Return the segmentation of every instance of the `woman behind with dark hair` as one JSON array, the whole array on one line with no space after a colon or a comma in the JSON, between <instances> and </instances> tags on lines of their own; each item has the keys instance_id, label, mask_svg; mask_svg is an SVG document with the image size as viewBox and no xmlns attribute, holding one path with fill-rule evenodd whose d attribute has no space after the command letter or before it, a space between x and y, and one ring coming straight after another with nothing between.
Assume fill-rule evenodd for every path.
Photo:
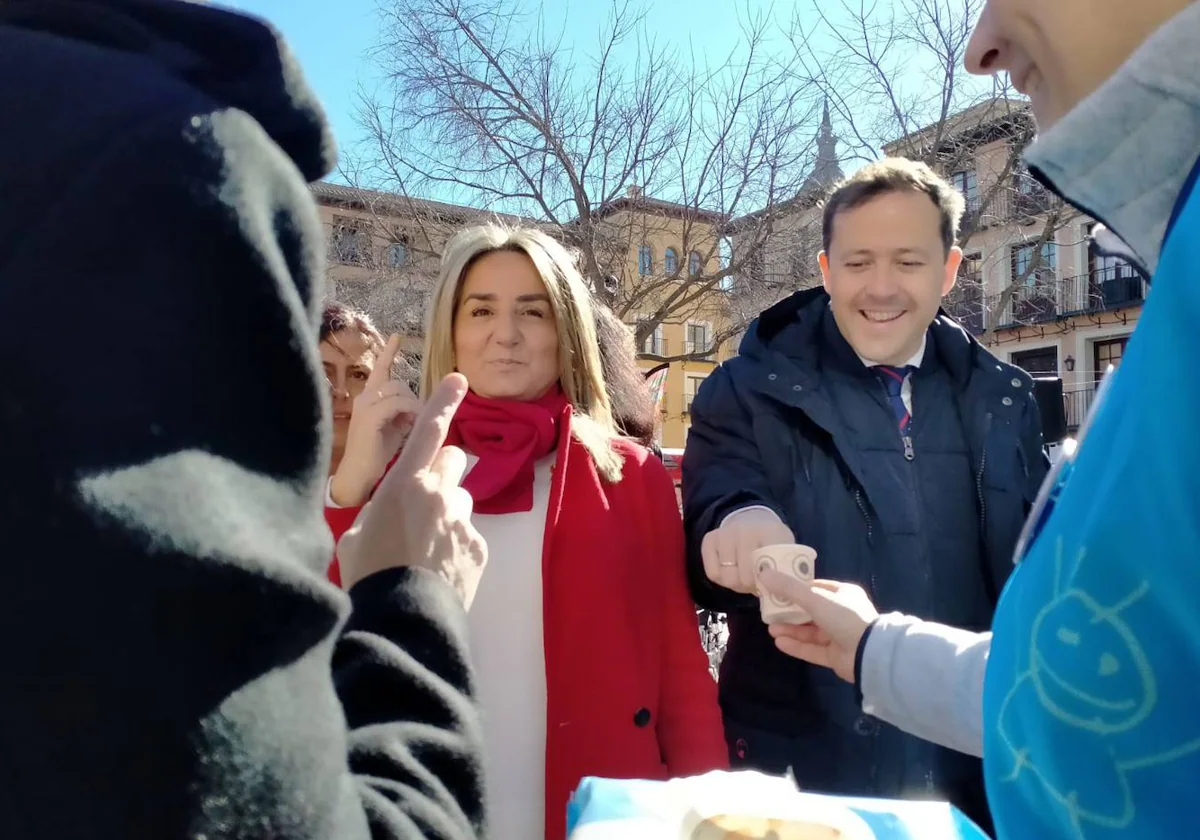
<instances>
[{"instance_id":1,"label":"woman behind with dark hair","mask_svg":"<svg viewBox=\"0 0 1200 840\"><path fill-rule=\"evenodd\" d=\"M659 454L654 443L657 427L654 405L643 371L638 367L635 334L612 310L600 303L594 302L595 324L602 366L608 389L614 420L620 433Z\"/></svg>"},{"instance_id":2,"label":"woman behind with dark hair","mask_svg":"<svg viewBox=\"0 0 1200 840\"><path fill-rule=\"evenodd\" d=\"M394 336L387 342L365 312L337 302L329 302L324 306L319 331L319 346L324 374L330 389L332 408L332 449L326 493L326 520L334 534L342 534L354 521L349 508L337 507L337 500L345 498L358 505L370 494L400 450L419 404L411 389L403 382L390 375L377 387L368 390L367 385L378 363L392 368L400 340ZM336 556L327 572L331 582L341 585L340 571Z\"/></svg>"},{"instance_id":3,"label":"woman behind with dark hair","mask_svg":"<svg viewBox=\"0 0 1200 840\"><path fill-rule=\"evenodd\" d=\"M329 302L324 305L319 331L319 342L323 371L329 386L333 409L333 439L329 475L335 475L345 453L355 397L361 394L379 355L384 349L385 341L366 313L339 302Z\"/></svg>"}]
</instances>

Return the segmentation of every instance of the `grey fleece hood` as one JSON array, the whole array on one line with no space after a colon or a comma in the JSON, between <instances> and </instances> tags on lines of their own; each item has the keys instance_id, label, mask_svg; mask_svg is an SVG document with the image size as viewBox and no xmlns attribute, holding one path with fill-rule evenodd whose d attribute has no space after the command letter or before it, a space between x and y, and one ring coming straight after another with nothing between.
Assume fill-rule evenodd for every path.
<instances>
[{"instance_id":1,"label":"grey fleece hood","mask_svg":"<svg viewBox=\"0 0 1200 840\"><path fill-rule=\"evenodd\" d=\"M1107 81L1033 142L1026 154L1027 165L1067 201L1104 224L1129 247L1100 231L1096 243L1104 250L1134 259L1150 273L1154 272L1171 214L1200 155L1200 2L1193 2L1150 37Z\"/></svg>"}]
</instances>

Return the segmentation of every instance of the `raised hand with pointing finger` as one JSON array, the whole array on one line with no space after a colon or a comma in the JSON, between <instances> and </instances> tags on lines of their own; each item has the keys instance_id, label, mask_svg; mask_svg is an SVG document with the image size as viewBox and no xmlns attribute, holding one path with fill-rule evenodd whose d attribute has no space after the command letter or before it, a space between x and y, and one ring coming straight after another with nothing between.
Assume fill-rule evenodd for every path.
<instances>
[{"instance_id":1,"label":"raised hand with pointing finger","mask_svg":"<svg viewBox=\"0 0 1200 840\"><path fill-rule=\"evenodd\" d=\"M349 508L363 504L405 441L413 422L413 418L420 407L420 402L405 383L392 377L391 373L400 345L400 336L392 335L378 357L362 391L354 399L344 453L331 482L329 490L332 501L340 507Z\"/></svg>"},{"instance_id":2,"label":"raised hand with pointing finger","mask_svg":"<svg viewBox=\"0 0 1200 840\"><path fill-rule=\"evenodd\" d=\"M353 527L337 543L343 584L347 590L373 573L400 566L422 567L439 575L449 583L468 606L472 599L487 558L487 546L471 523L472 499L459 485L467 464L465 454L455 447L443 446L450 423L467 390L467 381L459 374L450 374L438 385L414 422L403 452L388 472Z\"/></svg>"}]
</instances>

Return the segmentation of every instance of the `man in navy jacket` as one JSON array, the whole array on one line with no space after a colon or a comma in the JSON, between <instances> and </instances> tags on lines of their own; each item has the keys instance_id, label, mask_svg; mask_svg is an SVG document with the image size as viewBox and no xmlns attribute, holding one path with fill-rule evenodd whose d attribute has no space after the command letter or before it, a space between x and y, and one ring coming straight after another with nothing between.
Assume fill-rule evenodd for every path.
<instances>
[{"instance_id":1,"label":"man in navy jacket","mask_svg":"<svg viewBox=\"0 0 1200 840\"><path fill-rule=\"evenodd\" d=\"M824 212L823 288L799 292L766 311L752 324L736 358L724 363L704 384L694 402L683 484L692 586L700 605L730 611L730 641L721 671L720 690L733 762L777 773L791 769L801 788L849 794L948 798L981 823L988 821L978 760L922 741L865 714L853 688L829 672L780 654L757 613L756 572L750 555L762 545L799 542L817 549L817 576L860 583L879 605L969 628L986 628L1011 566L1012 549L1045 470L1040 421L1028 375L999 361L938 308L953 284L962 255L954 243L964 201L952 187L922 164L892 159L867 166L832 193Z\"/></svg>"},{"instance_id":2,"label":"man in navy jacket","mask_svg":"<svg viewBox=\"0 0 1200 840\"><path fill-rule=\"evenodd\" d=\"M10 840L286 838L468 840L484 829L479 723L471 698L462 603L437 566L478 560L474 537L445 513L422 465L387 487L391 516L365 518L348 599L323 579L334 548L320 511L330 443L315 338L325 260L320 225L306 184L331 170L334 150L323 119L299 72L267 25L208 6L169 0L9 0L0 7L0 296L7 376L0 394L0 520L7 540L0 570L0 635L5 641L0 692L0 837ZM432 405L443 434L462 382ZM415 513L454 543L421 540Z\"/></svg>"}]
</instances>

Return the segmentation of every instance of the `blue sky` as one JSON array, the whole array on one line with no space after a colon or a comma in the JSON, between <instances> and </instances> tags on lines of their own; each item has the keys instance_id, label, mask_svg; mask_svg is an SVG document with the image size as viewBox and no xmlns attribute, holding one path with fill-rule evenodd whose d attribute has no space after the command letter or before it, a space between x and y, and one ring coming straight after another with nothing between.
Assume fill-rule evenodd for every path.
<instances>
[{"instance_id":1,"label":"blue sky","mask_svg":"<svg viewBox=\"0 0 1200 840\"><path fill-rule=\"evenodd\" d=\"M355 120L359 87L370 91L379 87L380 72L370 55L380 28L379 4L404 3L398 0L219 0L224 4L271 21L286 37L328 114L341 149L350 151L363 135ZM815 24L814 0L631 0L633 7L645 13L640 35L691 53L701 63L719 65L746 41L740 22L764 16L785 24L798 9L807 24ZM594 56L611 11L611 0L490 0L500 5L519 4L524 10L542 8L548 32L562 32L561 49ZM914 93L940 103L940 71L919 64L902 43L890 56L901 98L911 100ZM843 139L839 151L845 172L858 168L865 158L878 154L877 140L871 140L868 148L848 142L847 131L841 131L835 109L834 129ZM874 102L867 113L856 113L859 128L870 132L879 121L874 111L884 103ZM902 15L907 5L898 0L879 0L876 13ZM768 48L785 51L795 49L776 29ZM843 13L827 4L820 7L837 20ZM457 201L457 194L430 194L425 197ZM828 40L818 43L818 52L828 53L833 46Z\"/></svg>"},{"instance_id":2,"label":"blue sky","mask_svg":"<svg viewBox=\"0 0 1200 840\"><path fill-rule=\"evenodd\" d=\"M339 143L345 143L357 133L352 114L352 100L359 78L365 78L371 69L365 55L375 41L375 0L222 0L221 4L267 19L282 31L302 64L309 82L326 108Z\"/></svg>"},{"instance_id":3,"label":"blue sky","mask_svg":"<svg viewBox=\"0 0 1200 840\"><path fill-rule=\"evenodd\" d=\"M328 113L340 145L351 145L360 135L353 116L355 93L360 84L371 87L378 74L367 55L375 42L378 25L376 10L380 0L219 0L222 4L269 20L284 34ZM655 0L647 5L646 32L661 38L673 38L682 44L690 43L697 54L724 55L738 43L739 33L736 24L738 16L767 13L790 14L791 2L773 3L768 0ZM595 43L610 7L606 0L547 0L546 5L560 22L564 21L564 45L588 49Z\"/></svg>"}]
</instances>

